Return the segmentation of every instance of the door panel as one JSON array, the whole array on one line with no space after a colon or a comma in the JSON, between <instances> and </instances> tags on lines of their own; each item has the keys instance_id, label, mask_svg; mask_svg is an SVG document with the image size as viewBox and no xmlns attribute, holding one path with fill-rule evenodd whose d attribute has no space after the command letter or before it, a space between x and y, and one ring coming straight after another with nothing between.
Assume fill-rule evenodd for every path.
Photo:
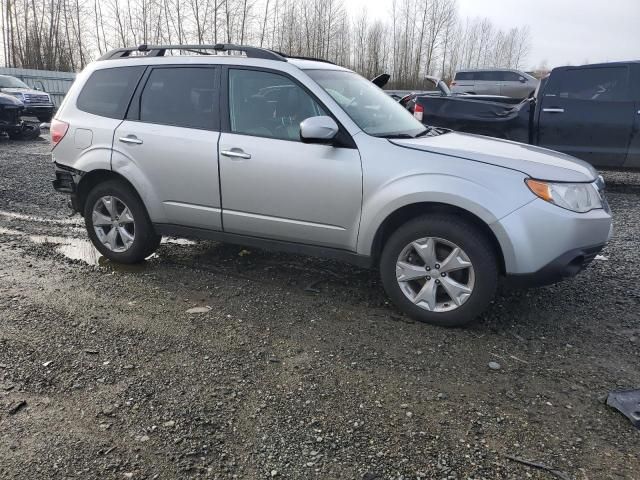
<instances>
[{"instance_id":1,"label":"door panel","mask_svg":"<svg viewBox=\"0 0 640 480\"><path fill-rule=\"evenodd\" d=\"M150 70L135 95L125 121L115 130L114 147L133 163L145 180L161 204L158 209L164 212L164 218L151 220L177 225L222 230L217 148L219 137L219 70L210 66L158 66Z\"/></svg>"},{"instance_id":2,"label":"door panel","mask_svg":"<svg viewBox=\"0 0 640 480\"><path fill-rule=\"evenodd\" d=\"M609 167L622 166L627 155L633 124L634 104L628 99L628 73L626 67L582 68L564 70L554 73L545 89L539 111L537 143L542 146L569 154L585 160L598 167Z\"/></svg>"},{"instance_id":3,"label":"door panel","mask_svg":"<svg viewBox=\"0 0 640 480\"><path fill-rule=\"evenodd\" d=\"M122 152L146 176L156 195L162 203L167 223L188 226L221 230L221 216L217 154L218 132L180 127L129 121L124 121L115 132L114 149ZM126 142L129 139L142 141L142 144Z\"/></svg>"},{"instance_id":4,"label":"door panel","mask_svg":"<svg viewBox=\"0 0 640 480\"><path fill-rule=\"evenodd\" d=\"M345 249L355 250L362 198L362 173L358 149L300 142L300 122L310 117L328 115L327 111L316 98L293 79L277 72L247 68L229 68L227 82L228 112L223 120L227 125L220 138L219 149L223 223L225 232Z\"/></svg>"},{"instance_id":5,"label":"door panel","mask_svg":"<svg viewBox=\"0 0 640 480\"><path fill-rule=\"evenodd\" d=\"M355 250L361 207L362 183L360 158L357 149L337 148L326 145L305 144L300 142L227 133L222 133L220 141L220 173L222 181L222 198L224 230L228 232L303 243ZM242 152L252 158L230 157L221 154L228 151Z\"/></svg>"}]
</instances>

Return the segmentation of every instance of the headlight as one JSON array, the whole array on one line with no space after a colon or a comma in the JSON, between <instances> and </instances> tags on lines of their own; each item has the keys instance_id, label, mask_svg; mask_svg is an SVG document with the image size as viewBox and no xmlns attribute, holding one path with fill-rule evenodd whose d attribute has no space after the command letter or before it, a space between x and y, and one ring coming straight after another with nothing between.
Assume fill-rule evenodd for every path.
<instances>
[{"instance_id":1,"label":"headlight","mask_svg":"<svg viewBox=\"0 0 640 480\"><path fill-rule=\"evenodd\" d=\"M24 96L21 92L12 92L9 94L21 100L23 100Z\"/></svg>"},{"instance_id":2,"label":"headlight","mask_svg":"<svg viewBox=\"0 0 640 480\"><path fill-rule=\"evenodd\" d=\"M603 202L598 189L593 183L556 183L530 179L526 179L525 181L530 190L537 196L542 199L563 208L580 213L584 213L594 209L603 208Z\"/></svg>"}]
</instances>

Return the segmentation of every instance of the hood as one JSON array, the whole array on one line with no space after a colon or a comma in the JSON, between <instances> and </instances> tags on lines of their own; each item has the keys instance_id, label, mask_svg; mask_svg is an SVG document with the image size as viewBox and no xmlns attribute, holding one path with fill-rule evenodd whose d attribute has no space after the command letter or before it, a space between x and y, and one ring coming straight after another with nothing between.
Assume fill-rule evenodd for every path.
<instances>
[{"instance_id":1,"label":"hood","mask_svg":"<svg viewBox=\"0 0 640 480\"><path fill-rule=\"evenodd\" d=\"M11 95L4 93L0 93L0 106L5 107L21 107L24 105L22 101Z\"/></svg>"},{"instance_id":2,"label":"hood","mask_svg":"<svg viewBox=\"0 0 640 480\"><path fill-rule=\"evenodd\" d=\"M542 148L510 141L463 133L451 132L436 136L411 139L394 139L389 141L398 146L431 152L490 164L522 172L534 178L542 180L570 182L583 182L594 181L598 176L596 170L588 163L565 154Z\"/></svg>"},{"instance_id":3,"label":"hood","mask_svg":"<svg viewBox=\"0 0 640 480\"><path fill-rule=\"evenodd\" d=\"M0 92L12 94L10 93L25 93L42 95L46 95L46 93L38 90L30 89L32 88L16 87L2 87L4 88L0 88Z\"/></svg>"}]
</instances>

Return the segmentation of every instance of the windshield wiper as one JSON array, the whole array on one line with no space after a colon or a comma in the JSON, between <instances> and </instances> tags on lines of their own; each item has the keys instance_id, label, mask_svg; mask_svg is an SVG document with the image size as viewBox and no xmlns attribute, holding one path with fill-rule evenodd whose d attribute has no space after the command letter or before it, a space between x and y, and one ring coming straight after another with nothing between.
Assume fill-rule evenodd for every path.
<instances>
[{"instance_id":1,"label":"windshield wiper","mask_svg":"<svg viewBox=\"0 0 640 480\"><path fill-rule=\"evenodd\" d=\"M414 138L416 138L424 136L432 132L433 128L434 127L426 127L423 131L417 134Z\"/></svg>"},{"instance_id":2,"label":"windshield wiper","mask_svg":"<svg viewBox=\"0 0 640 480\"><path fill-rule=\"evenodd\" d=\"M414 136L409 134L403 133L400 133L396 134L375 135L373 135L379 138L392 139L409 139L414 138Z\"/></svg>"}]
</instances>

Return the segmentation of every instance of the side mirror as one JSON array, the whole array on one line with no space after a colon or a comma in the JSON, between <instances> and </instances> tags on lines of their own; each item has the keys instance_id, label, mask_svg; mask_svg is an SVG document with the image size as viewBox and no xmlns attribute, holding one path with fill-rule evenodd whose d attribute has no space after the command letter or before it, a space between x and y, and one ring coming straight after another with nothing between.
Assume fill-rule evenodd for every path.
<instances>
[{"instance_id":1,"label":"side mirror","mask_svg":"<svg viewBox=\"0 0 640 480\"><path fill-rule=\"evenodd\" d=\"M330 144L336 136L339 130L337 123L331 117L325 116L317 116L308 118L301 122L300 127L300 138L303 143Z\"/></svg>"},{"instance_id":2,"label":"side mirror","mask_svg":"<svg viewBox=\"0 0 640 480\"><path fill-rule=\"evenodd\" d=\"M520 77L519 79L520 83L526 83L526 79L524 77Z\"/></svg>"},{"instance_id":3,"label":"side mirror","mask_svg":"<svg viewBox=\"0 0 640 480\"><path fill-rule=\"evenodd\" d=\"M390 79L390 75L385 73L377 76L370 81L380 88L383 88L388 83Z\"/></svg>"}]
</instances>

